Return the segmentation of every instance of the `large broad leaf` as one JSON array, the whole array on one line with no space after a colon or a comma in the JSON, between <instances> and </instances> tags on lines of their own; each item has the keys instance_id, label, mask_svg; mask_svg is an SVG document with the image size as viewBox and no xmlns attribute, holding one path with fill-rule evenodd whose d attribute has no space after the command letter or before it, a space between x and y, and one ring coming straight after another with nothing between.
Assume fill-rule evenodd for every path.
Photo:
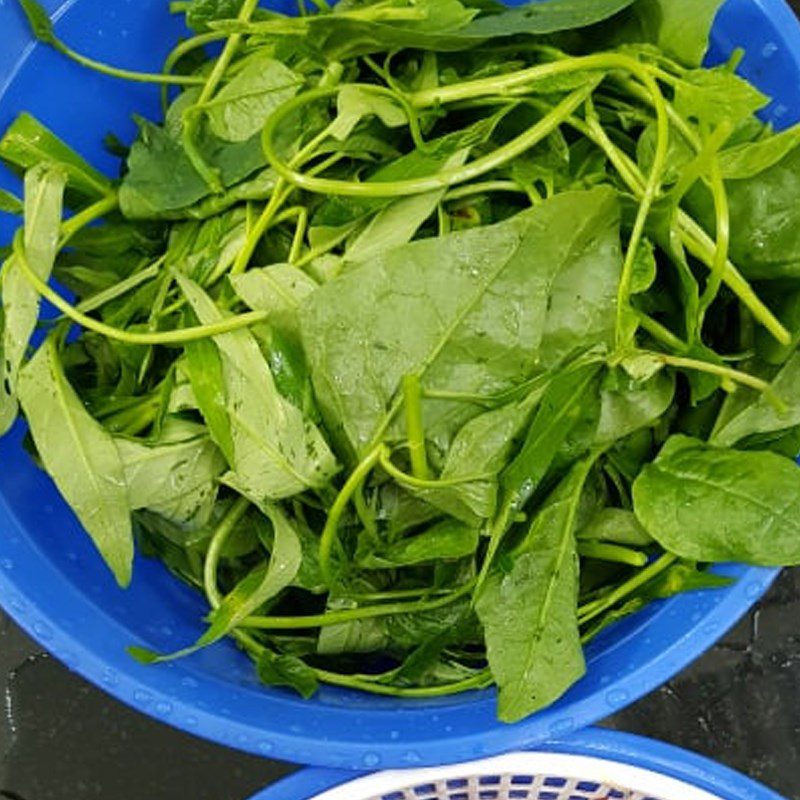
<instances>
[{"instance_id":1,"label":"large broad leaf","mask_svg":"<svg viewBox=\"0 0 800 800\"><path fill-rule=\"evenodd\" d=\"M218 138L231 142L243 142L260 132L270 114L280 105L294 96L300 88L304 79L280 62L262 52L258 51L238 65L238 70L233 78L218 91L214 98L206 107L211 130Z\"/></svg>"},{"instance_id":2,"label":"large broad leaf","mask_svg":"<svg viewBox=\"0 0 800 800\"><path fill-rule=\"evenodd\" d=\"M319 430L304 418L301 411L282 397L276 387L273 377L254 337L245 329L214 337L220 352L228 418L232 444L232 468L236 483L248 497L261 502L290 496L310 488L325 486L336 470L336 462ZM201 322L205 324L223 320L223 315L206 293L186 277L178 275L179 284Z\"/></svg>"},{"instance_id":3,"label":"large broad leaf","mask_svg":"<svg viewBox=\"0 0 800 800\"><path fill-rule=\"evenodd\" d=\"M770 452L751 452L719 449L689 437L672 436L653 463L646 466L633 485L634 512L649 534L666 549L682 557L702 562L735 561L767 566L800 565L800 470L792 460Z\"/></svg>"},{"instance_id":4,"label":"large broad leaf","mask_svg":"<svg viewBox=\"0 0 800 800\"><path fill-rule=\"evenodd\" d=\"M121 438L115 439L123 466L131 510L147 509L157 513L171 521L188 528L200 528L209 521L217 496L217 480L226 467L224 458L201 426L174 419L165 429L159 441L150 443Z\"/></svg>"},{"instance_id":5,"label":"large broad leaf","mask_svg":"<svg viewBox=\"0 0 800 800\"><path fill-rule=\"evenodd\" d=\"M606 20L631 5L635 0L534 0L494 15L481 16L459 32L459 36L484 38L522 34L543 35L585 27Z\"/></svg>"},{"instance_id":6,"label":"large broad leaf","mask_svg":"<svg viewBox=\"0 0 800 800\"><path fill-rule=\"evenodd\" d=\"M575 524L584 483L591 463L578 463L550 496L533 521L522 548L507 573L497 569L490 574L477 600L476 609L484 628L489 664L499 689L498 712L501 721L514 722L555 701L586 671L577 621L578 563L575 538Z\"/></svg>"},{"instance_id":7,"label":"large broad leaf","mask_svg":"<svg viewBox=\"0 0 800 800\"><path fill-rule=\"evenodd\" d=\"M0 368L0 434L8 429L16 417L17 406L14 398L19 370L38 319L40 299L17 260L12 255L2 272L2 292L4 316L3 339L3 360ZM25 178L25 211L24 250L27 261L32 270L45 282L49 279L56 255L62 216L62 206L66 175L63 170L40 164L28 171Z\"/></svg>"},{"instance_id":8,"label":"large broad leaf","mask_svg":"<svg viewBox=\"0 0 800 800\"><path fill-rule=\"evenodd\" d=\"M587 339L598 341L608 332L613 305L596 304L598 293L609 299L619 277L619 210L615 193L604 188L585 192L564 193L503 223L401 246L329 282L310 297L301 310L302 333L317 396L330 430L357 454L391 424L390 410L404 375L416 373L425 389L485 394L499 393L524 381L540 364L558 360ZM427 437L446 452L451 437L476 411L465 403L438 401L425 404L424 415ZM569 302L574 312L568 321L565 312Z\"/></svg>"},{"instance_id":9,"label":"large broad leaf","mask_svg":"<svg viewBox=\"0 0 800 800\"><path fill-rule=\"evenodd\" d=\"M18 388L19 398L43 465L89 534L120 585L126 586L130 581L134 547L124 469L116 444L110 433L91 417L65 377L54 340L49 339L20 373Z\"/></svg>"}]
</instances>

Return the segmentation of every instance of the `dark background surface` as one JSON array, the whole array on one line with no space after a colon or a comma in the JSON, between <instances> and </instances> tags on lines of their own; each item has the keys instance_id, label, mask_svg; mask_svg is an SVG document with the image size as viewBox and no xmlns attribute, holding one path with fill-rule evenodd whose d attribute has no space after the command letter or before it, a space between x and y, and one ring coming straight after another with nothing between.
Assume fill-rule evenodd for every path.
<instances>
[{"instance_id":1,"label":"dark background surface","mask_svg":"<svg viewBox=\"0 0 800 800\"><path fill-rule=\"evenodd\" d=\"M0 672L4 690L0 726L0 798L19 800L242 800L295 768L246 755L190 737L140 715L86 683L47 655L0 612ZM607 726L651 736L705 754L766 783L790 800L800 800L800 570L785 571L759 606L713 649L668 684L605 722ZM791 3L800 13L800 0Z\"/></svg>"}]
</instances>

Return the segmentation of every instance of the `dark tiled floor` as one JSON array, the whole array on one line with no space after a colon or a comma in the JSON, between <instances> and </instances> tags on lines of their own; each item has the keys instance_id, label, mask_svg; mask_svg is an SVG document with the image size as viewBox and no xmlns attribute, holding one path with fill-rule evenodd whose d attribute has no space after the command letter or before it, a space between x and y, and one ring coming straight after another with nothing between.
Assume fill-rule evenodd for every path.
<instances>
[{"instance_id":1,"label":"dark tiled floor","mask_svg":"<svg viewBox=\"0 0 800 800\"><path fill-rule=\"evenodd\" d=\"M251 757L195 739L137 714L95 689L41 652L40 648L0 614L0 676L5 676L5 712L0 722L0 799L23 800L242 800L294 768ZM789 800L800 800L800 570L786 571L760 605L714 649L667 685L606 722L611 727L641 733L703 753L740 770L774 787ZM791 1L800 12L800 0Z\"/></svg>"}]
</instances>

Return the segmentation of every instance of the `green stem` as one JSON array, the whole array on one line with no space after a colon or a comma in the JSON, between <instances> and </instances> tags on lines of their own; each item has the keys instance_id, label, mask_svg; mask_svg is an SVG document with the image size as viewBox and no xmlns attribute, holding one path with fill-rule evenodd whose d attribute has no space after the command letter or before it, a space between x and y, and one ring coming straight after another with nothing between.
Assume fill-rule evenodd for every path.
<instances>
[{"instance_id":1,"label":"green stem","mask_svg":"<svg viewBox=\"0 0 800 800\"><path fill-rule=\"evenodd\" d=\"M638 311L639 323L640 327L648 333L655 339L671 349L680 353L688 351L689 347L685 342L660 323L651 317Z\"/></svg>"},{"instance_id":2,"label":"green stem","mask_svg":"<svg viewBox=\"0 0 800 800\"><path fill-rule=\"evenodd\" d=\"M151 265L137 272L108 288L94 294L74 307L81 313L87 314L122 296L143 283L157 276L167 256L163 256Z\"/></svg>"},{"instance_id":3,"label":"green stem","mask_svg":"<svg viewBox=\"0 0 800 800\"><path fill-rule=\"evenodd\" d=\"M577 547L579 555L593 559L629 565L635 567L645 567L649 559L645 553L626 547L610 543L586 541L579 541Z\"/></svg>"},{"instance_id":4,"label":"green stem","mask_svg":"<svg viewBox=\"0 0 800 800\"><path fill-rule=\"evenodd\" d=\"M619 602L668 568L678 560L677 556L670 553L666 553L658 559L635 575L627 581L599 599L588 603L578 609L579 624L584 625L611 608Z\"/></svg>"},{"instance_id":5,"label":"green stem","mask_svg":"<svg viewBox=\"0 0 800 800\"><path fill-rule=\"evenodd\" d=\"M291 187L287 187L285 181L279 178L276 183L271 196L253 228L249 230L244 244L239 252L231 270L231 275L242 274L246 269L260 241L272 224L279 210L292 191Z\"/></svg>"},{"instance_id":6,"label":"green stem","mask_svg":"<svg viewBox=\"0 0 800 800\"><path fill-rule=\"evenodd\" d=\"M227 34L216 32L210 32L197 35L179 43L170 53L167 57L162 68L162 73L166 75L170 75L178 62L186 55L193 50L223 39L227 39ZM168 103L168 86L166 83L161 90L161 96L162 110L166 114Z\"/></svg>"},{"instance_id":7,"label":"green stem","mask_svg":"<svg viewBox=\"0 0 800 800\"><path fill-rule=\"evenodd\" d=\"M427 458L422 410L420 377L416 374L408 374L403 377L402 384L408 445L413 477L419 480L427 481L431 478Z\"/></svg>"},{"instance_id":8,"label":"green stem","mask_svg":"<svg viewBox=\"0 0 800 800\"><path fill-rule=\"evenodd\" d=\"M59 249L63 248L77 232L116 209L118 205L118 199L115 192L102 198L63 222L60 228Z\"/></svg>"},{"instance_id":9,"label":"green stem","mask_svg":"<svg viewBox=\"0 0 800 800\"><path fill-rule=\"evenodd\" d=\"M193 76L186 76L166 75L158 73L148 73L114 67L95 60L76 52L60 40L56 40L51 43L62 54L83 66L108 76L135 82L162 84L181 86L192 86L201 85L204 81L203 77Z\"/></svg>"},{"instance_id":10,"label":"green stem","mask_svg":"<svg viewBox=\"0 0 800 800\"><path fill-rule=\"evenodd\" d=\"M513 181L495 180L493 181L486 181L457 187L448 191L443 198L444 202L461 199L479 194L495 192L504 192L528 195L528 191Z\"/></svg>"},{"instance_id":11,"label":"green stem","mask_svg":"<svg viewBox=\"0 0 800 800\"><path fill-rule=\"evenodd\" d=\"M268 315L266 312L249 312L214 323L169 331L149 333L141 333L128 331L105 324L79 311L48 286L33 270L19 241L19 237L15 237L14 252L28 280L38 293L47 300L76 324L111 339L134 345L177 345L238 330L264 321Z\"/></svg>"},{"instance_id":12,"label":"green stem","mask_svg":"<svg viewBox=\"0 0 800 800\"><path fill-rule=\"evenodd\" d=\"M296 170L288 163L281 161L274 149L272 140L277 127L287 115L304 104L331 95L335 90L315 90L299 96L285 103L269 117L263 132L264 152L271 165L282 178L292 185L314 193L356 197L376 198L408 196L445 188L475 179L500 167L533 147L555 130L582 104L595 88L597 82L593 82L571 93L540 120L524 133L489 154L460 167L442 170L433 175L396 181L355 182L314 177Z\"/></svg>"},{"instance_id":13,"label":"green stem","mask_svg":"<svg viewBox=\"0 0 800 800\"><path fill-rule=\"evenodd\" d=\"M204 563L203 574L203 586L208 601L213 610L218 608L222 601L223 597L217 586L217 577L218 567L222 552L228 538L249 508L250 503L245 497L240 497L232 505L218 525L211 538Z\"/></svg>"},{"instance_id":14,"label":"green stem","mask_svg":"<svg viewBox=\"0 0 800 800\"><path fill-rule=\"evenodd\" d=\"M351 473L336 498L330 510L320 538L319 553L320 570L323 578L328 586L332 586L334 577L331 562L332 550L337 538L338 525L345 509L356 491L360 487L379 460L385 446L379 444L367 455Z\"/></svg>"},{"instance_id":15,"label":"green stem","mask_svg":"<svg viewBox=\"0 0 800 800\"><path fill-rule=\"evenodd\" d=\"M360 620L388 616L415 614L434 610L450 605L470 593L474 585L473 580L443 597L432 600L422 600L414 602L389 603L359 608L337 610L315 615L295 616L251 616L244 619L240 624L244 628L263 630L285 630L328 627Z\"/></svg>"},{"instance_id":16,"label":"green stem","mask_svg":"<svg viewBox=\"0 0 800 800\"><path fill-rule=\"evenodd\" d=\"M456 682L438 686L416 687L398 687L379 683L360 677L334 673L319 669L315 669L315 674L320 681L330 684L382 695L411 698L424 698L455 694L472 690L486 688L493 683L491 671L487 668L474 675Z\"/></svg>"},{"instance_id":17,"label":"green stem","mask_svg":"<svg viewBox=\"0 0 800 800\"><path fill-rule=\"evenodd\" d=\"M384 448L379 459L380 465L385 472L399 483L420 490L432 490L461 485L474 482L491 480L497 477L495 473L486 473L447 479L430 479L420 478L402 471L392 463L388 450Z\"/></svg>"}]
</instances>

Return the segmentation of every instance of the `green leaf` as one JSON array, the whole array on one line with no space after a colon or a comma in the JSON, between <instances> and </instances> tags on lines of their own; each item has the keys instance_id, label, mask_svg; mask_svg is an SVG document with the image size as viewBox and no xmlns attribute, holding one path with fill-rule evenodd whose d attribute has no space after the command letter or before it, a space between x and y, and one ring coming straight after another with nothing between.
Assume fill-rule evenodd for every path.
<instances>
[{"instance_id":1,"label":"green leaf","mask_svg":"<svg viewBox=\"0 0 800 800\"><path fill-rule=\"evenodd\" d=\"M755 142L748 142L723 150L719 155L720 168L724 178L731 180L741 180L753 178L772 167L780 162L800 144L800 125L796 125L786 130Z\"/></svg>"},{"instance_id":2,"label":"green leaf","mask_svg":"<svg viewBox=\"0 0 800 800\"><path fill-rule=\"evenodd\" d=\"M684 118L693 119L712 128L726 120L734 124L751 117L768 103L769 99L748 82L731 72L725 66L712 69L700 69L685 72L676 83L674 101L675 110Z\"/></svg>"},{"instance_id":3,"label":"green leaf","mask_svg":"<svg viewBox=\"0 0 800 800\"><path fill-rule=\"evenodd\" d=\"M548 0L544 2L534 0L496 14L481 16L459 32L459 36L484 38L509 36L521 34L542 35L589 26L610 18L632 4L635 0Z\"/></svg>"},{"instance_id":4,"label":"green leaf","mask_svg":"<svg viewBox=\"0 0 800 800\"><path fill-rule=\"evenodd\" d=\"M232 632L243 620L255 613L267 602L276 596L291 584L298 572L302 558L302 551L299 540L291 524L279 507L271 504L262 504L261 509L268 517L274 529L274 539L269 561L258 564L226 595L220 604L209 616L209 626L205 633L191 646L171 654L161 655L140 647L128 647L128 652L141 663L157 663L183 657L213 644Z\"/></svg>"},{"instance_id":5,"label":"green leaf","mask_svg":"<svg viewBox=\"0 0 800 800\"><path fill-rule=\"evenodd\" d=\"M666 549L684 558L702 562L735 561L767 566L784 566L800 564L800 471L794 461L770 452L748 452L720 449L685 436L673 436L667 442L653 463L646 466L633 485L634 511L646 530Z\"/></svg>"},{"instance_id":6,"label":"green leaf","mask_svg":"<svg viewBox=\"0 0 800 800\"><path fill-rule=\"evenodd\" d=\"M24 12L32 32L39 41L51 45L57 44L57 40L54 32L53 25L45 9L35 0L18 0L20 6Z\"/></svg>"},{"instance_id":7,"label":"green leaf","mask_svg":"<svg viewBox=\"0 0 800 800\"><path fill-rule=\"evenodd\" d=\"M622 369L617 369L605 380L601 393L601 412L596 434L596 440L598 444L614 442L641 428L653 425L665 414L672 404L675 394L675 377L661 370L643 382L628 378Z\"/></svg>"},{"instance_id":8,"label":"green leaf","mask_svg":"<svg viewBox=\"0 0 800 800\"><path fill-rule=\"evenodd\" d=\"M237 71L233 78L219 90L212 101L205 106L212 132L221 139L231 142L243 142L260 132L269 116L278 106L295 96L305 79L270 56L259 51L239 63Z\"/></svg>"},{"instance_id":9,"label":"green leaf","mask_svg":"<svg viewBox=\"0 0 800 800\"><path fill-rule=\"evenodd\" d=\"M127 164L128 170L119 189L119 201L122 212L130 219L153 219L191 213L191 208L208 197L211 192L203 177L195 170L178 137L146 120L137 118L141 135L132 146ZM266 159L261 148L260 133L244 141L225 142L202 127L197 142L198 148L208 164L219 171L223 186L229 189L265 167ZM166 174L170 179L164 180Z\"/></svg>"},{"instance_id":10,"label":"green leaf","mask_svg":"<svg viewBox=\"0 0 800 800\"><path fill-rule=\"evenodd\" d=\"M31 285L15 256L11 256L2 272L2 292L4 316L3 339L3 361L0 367L0 433L4 433L14 421L17 409L14 397L16 391L18 374L39 316L40 295ZM44 281L49 281L56 254L62 215L63 192L66 178L62 170L44 164L27 171L25 179L25 218L23 244L25 256L31 269Z\"/></svg>"},{"instance_id":11,"label":"green leaf","mask_svg":"<svg viewBox=\"0 0 800 800\"><path fill-rule=\"evenodd\" d=\"M148 509L186 528L198 529L210 520L217 497L217 479L225 469L225 461L202 427L176 419L169 422L159 441L148 443L117 437L116 443L123 466L128 492L129 505L132 510Z\"/></svg>"},{"instance_id":12,"label":"green leaf","mask_svg":"<svg viewBox=\"0 0 800 800\"><path fill-rule=\"evenodd\" d=\"M605 274L619 273L618 210L616 196L608 189L562 194L505 222L400 246L340 275L313 293L301 309L301 327L317 397L329 430L358 453L393 420L386 410L395 400L402 376L417 373L425 389L486 394L502 392L529 378L533 363L555 361L587 339L597 339L597 326L608 328L610 313L593 302L597 294L607 294ZM461 402L425 403L424 418L428 438L446 451L450 438L474 413ZM565 318L568 302L586 312ZM579 267L586 278L568 287ZM585 283L593 273L594 285ZM583 307L585 291L590 295Z\"/></svg>"},{"instance_id":13,"label":"green leaf","mask_svg":"<svg viewBox=\"0 0 800 800\"><path fill-rule=\"evenodd\" d=\"M197 33L203 33L210 30L208 24L217 20L230 19L235 19L238 15L244 0L191 0L186 12L186 24Z\"/></svg>"},{"instance_id":14,"label":"green leaf","mask_svg":"<svg viewBox=\"0 0 800 800\"><path fill-rule=\"evenodd\" d=\"M197 404L209 430L211 437L223 454L230 465L234 461L234 450L230 424L226 408L226 397L222 361L216 345L210 339L201 339L184 345L186 357L185 368L190 382L192 398Z\"/></svg>"},{"instance_id":15,"label":"green leaf","mask_svg":"<svg viewBox=\"0 0 800 800\"><path fill-rule=\"evenodd\" d=\"M99 199L111 192L112 184L107 178L87 164L85 160L48 129L28 113L22 113L15 119L0 141L0 158L19 170L27 170L43 163L60 166L66 173L68 187L91 199Z\"/></svg>"},{"instance_id":16,"label":"green leaf","mask_svg":"<svg viewBox=\"0 0 800 800\"><path fill-rule=\"evenodd\" d=\"M214 337L220 352L226 407L233 445L231 465L237 485L245 495L257 502L288 497L306 489L324 486L336 471L336 462L319 430L304 418L302 412L279 394L268 366L252 334L244 329ZM224 316L202 289L186 277L176 273L176 279L202 324L223 320Z\"/></svg>"},{"instance_id":17,"label":"green leaf","mask_svg":"<svg viewBox=\"0 0 800 800\"><path fill-rule=\"evenodd\" d=\"M16 215L22 215L24 211L24 206L23 202L13 194L7 191L0 189L0 212Z\"/></svg>"},{"instance_id":18,"label":"green leaf","mask_svg":"<svg viewBox=\"0 0 800 800\"><path fill-rule=\"evenodd\" d=\"M499 689L498 714L503 722L515 722L552 703L585 673L585 666L577 622L578 565L575 537L575 522L581 494L592 461L576 465L553 492L537 514L508 573L495 569L489 576L477 600L476 609L484 628L489 664Z\"/></svg>"},{"instance_id":19,"label":"green leaf","mask_svg":"<svg viewBox=\"0 0 800 800\"><path fill-rule=\"evenodd\" d=\"M299 335L299 310L302 303L318 289L318 284L303 271L289 264L275 264L268 267L251 269L243 273L231 276L230 281L236 293L251 309L268 312L268 324L288 334Z\"/></svg>"},{"instance_id":20,"label":"green leaf","mask_svg":"<svg viewBox=\"0 0 800 800\"><path fill-rule=\"evenodd\" d=\"M730 256L746 278L769 280L800 277L800 208L794 200L800 191L800 148L792 145L789 139L767 154L761 153L754 156L760 169L756 172L742 166L738 168L749 177L725 180L731 218L737 222L731 226ZM687 207L711 234L715 232L713 199L706 188L698 184L687 196ZM774 159L783 152L779 160Z\"/></svg>"},{"instance_id":21,"label":"green leaf","mask_svg":"<svg viewBox=\"0 0 800 800\"><path fill-rule=\"evenodd\" d=\"M20 373L18 387L19 400L28 422L42 463L90 536L120 585L127 586L130 582L134 548L127 488L123 466L113 437L91 417L65 377L54 339L49 339Z\"/></svg>"},{"instance_id":22,"label":"green leaf","mask_svg":"<svg viewBox=\"0 0 800 800\"><path fill-rule=\"evenodd\" d=\"M580 528L577 533L577 538L582 541L596 541L634 547L646 547L652 544L654 540L642 526L632 512L618 508L606 507L590 518L587 524Z\"/></svg>"},{"instance_id":23,"label":"green leaf","mask_svg":"<svg viewBox=\"0 0 800 800\"><path fill-rule=\"evenodd\" d=\"M259 656L256 668L259 678L267 686L287 686L298 692L303 698L308 699L314 695L318 688L318 682L315 671L299 658L291 655L279 655L268 649L264 649Z\"/></svg>"},{"instance_id":24,"label":"green leaf","mask_svg":"<svg viewBox=\"0 0 800 800\"><path fill-rule=\"evenodd\" d=\"M786 406L780 409L763 393L758 393L743 387L737 391L737 404L740 408L739 412L731 417L721 415L710 440L713 445L731 448L747 437L757 434L773 433L800 425L800 394L797 389L800 384L800 352L796 351L782 367L770 383L770 392Z\"/></svg>"},{"instance_id":25,"label":"green leaf","mask_svg":"<svg viewBox=\"0 0 800 800\"><path fill-rule=\"evenodd\" d=\"M438 523L424 531L378 548L374 553L370 553L361 559L361 565L366 569L384 569L408 566L441 560L451 560L473 555L477 549L479 533L477 527L471 527L455 520L449 519Z\"/></svg>"},{"instance_id":26,"label":"green leaf","mask_svg":"<svg viewBox=\"0 0 800 800\"><path fill-rule=\"evenodd\" d=\"M591 41L595 50L601 42L609 44L638 43L651 43L663 50L665 54L690 67L699 67L708 49L712 25L723 0L638 0L631 7L609 23L606 29L611 36L593 36Z\"/></svg>"}]
</instances>

